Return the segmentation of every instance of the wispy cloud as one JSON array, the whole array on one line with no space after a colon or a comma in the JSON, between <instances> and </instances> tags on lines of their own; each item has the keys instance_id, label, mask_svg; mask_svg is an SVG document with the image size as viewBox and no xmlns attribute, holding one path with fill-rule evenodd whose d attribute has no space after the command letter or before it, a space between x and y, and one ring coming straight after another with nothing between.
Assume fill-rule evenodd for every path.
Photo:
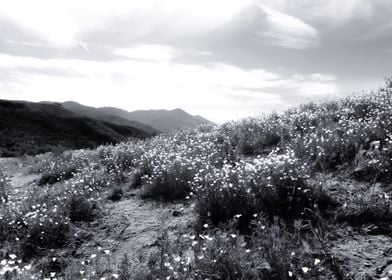
<instances>
[{"instance_id":1,"label":"wispy cloud","mask_svg":"<svg viewBox=\"0 0 392 280\"><path fill-rule=\"evenodd\" d=\"M266 14L269 25L267 30L260 32L264 35L271 38L273 43L283 47L297 49L305 49L319 46L319 39L317 30L313 27L306 23L300 19L290 15L286 14L274 9L264 5L259 5L260 9L262 9Z\"/></svg>"}]
</instances>

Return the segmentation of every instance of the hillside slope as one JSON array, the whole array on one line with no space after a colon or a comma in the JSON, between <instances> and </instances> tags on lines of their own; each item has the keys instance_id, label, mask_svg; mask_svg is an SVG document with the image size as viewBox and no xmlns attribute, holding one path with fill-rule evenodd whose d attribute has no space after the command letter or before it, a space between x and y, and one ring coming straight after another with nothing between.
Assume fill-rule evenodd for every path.
<instances>
[{"instance_id":1,"label":"hillside slope","mask_svg":"<svg viewBox=\"0 0 392 280\"><path fill-rule=\"evenodd\" d=\"M0 274L19 269L7 279L48 278L55 273L57 278L70 279L193 279L302 280L392 279L392 122L392 79L377 91L319 103L308 103L277 114L191 130L180 130L141 141L133 141L99 147L95 150L68 151L62 154L48 154L18 159L0 159L0 209L0 244L4 249L0 251ZM27 265L31 268L27 274L23 267ZM22 259L20 264L15 262L16 256Z\"/></svg>"},{"instance_id":2,"label":"hillside slope","mask_svg":"<svg viewBox=\"0 0 392 280\"><path fill-rule=\"evenodd\" d=\"M87 148L92 148L102 144L113 143L117 143L124 140L129 137L144 138L151 136L151 134L137 128L112 124L77 115L58 104L38 103L16 101L0 100L0 156L19 156L25 154L34 154L57 150Z\"/></svg>"}]
</instances>

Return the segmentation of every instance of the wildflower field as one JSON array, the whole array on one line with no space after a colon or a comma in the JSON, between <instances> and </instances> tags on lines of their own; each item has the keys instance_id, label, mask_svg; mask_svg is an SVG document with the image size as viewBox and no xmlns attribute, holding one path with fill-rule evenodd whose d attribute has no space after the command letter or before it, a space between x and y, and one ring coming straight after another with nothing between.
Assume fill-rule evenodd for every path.
<instances>
[{"instance_id":1,"label":"wildflower field","mask_svg":"<svg viewBox=\"0 0 392 280\"><path fill-rule=\"evenodd\" d=\"M220 126L203 126L191 131L181 130L144 140L133 140L115 145L101 146L94 150L78 150L11 159L0 159L0 279L243 279L392 279L392 201L392 79L387 79L385 86L376 91L325 102L304 104L281 113L259 118L226 123Z\"/></svg>"}]
</instances>

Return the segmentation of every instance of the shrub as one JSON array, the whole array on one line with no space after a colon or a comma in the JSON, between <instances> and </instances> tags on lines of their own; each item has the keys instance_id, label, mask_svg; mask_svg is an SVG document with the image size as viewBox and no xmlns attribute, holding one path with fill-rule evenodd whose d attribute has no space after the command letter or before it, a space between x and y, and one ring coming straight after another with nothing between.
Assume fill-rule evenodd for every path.
<instances>
[{"instance_id":1,"label":"shrub","mask_svg":"<svg viewBox=\"0 0 392 280\"><path fill-rule=\"evenodd\" d=\"M143 169L145 168L137 168L139 169L135 169L132 173L129 178L129 189L134 189L139 188L142 184L144 175L148 175L148 172Z\"/></svg>"},{"instance_id":2,"label":"shrub","mask_svg":"<svg viewBox=\"0 0 392 280\"><path fill-rule=\"evenodd\" d=\"M40 179L38 183L39 186L47 185L51 185L61 181L68 180L72 178L75 174L77 172L76 168L72 167L71 167L59 171L48 173L43 174Z\"/></svg>"},{"instance_id":3,"label":"shrub","mask_svg":"<svg viewBox=\"0 0 392 280\"><path fill-rule=\"evenodd\" d=\"M70 221L74 223L77 222L93 222L97 215L97 208L96 204L91 202L92 201L88 201L86 197L81 195L74 195L70 200L68 204L69 217Z\"/></svg>"},{"instance_id":4,"label":"shrub","mask_svg":"<svg viewBox=\"0 0 392 280\"><path fill-rule=\"evenodd\" d=\"M108 196L107 199L113 201L117 201L121 200L121 199L123 196L123 191L121 187L117 187L115 188L114 188Z\"/></svg>"},{"instance_id":5,"label":"shrub","mask_svg":"<svg viewBox=\"0 0 392 280\"><path fill-rule=\"evenodd\" d=\"M253 191L263 212L269 215L269 217L278 216L286 220L292 220L300 217L305 218L307 209L313 210L317 206L317 202L321 195L321 190L309 184L307 180L308 176L305 171L306 165L300 166L300 163L294 159L293 162L291 159L279 164L274 164L269 166L269 169L266 169L264 174L257 179L256 184L253 188Z\"/></svg>"},{"instance_id":6,"label":"shrub","mask_svg":"<svg viewBox=\"0 0 392 280\"><path fill-rule=\"evenodd\" d=\"M209 185L203 189L203 191L197 196L196 205L196 210L199 228L202 229L204 224L208 224L210 223L215 227L219 226L231 220L236 216L237 216L239 220L238 224L240 232L246 232L249 230L249 226L254 214L258 213L260 209L255 199L254 195L248 192L245 186L237 186L233 187L216 185Z\"/></svg>"},{"instance_id":7,"label":"shrub","mask_svg":"<svg viewBox=\"0 0 392 280\"><path fill-rule=\"evenodd\" d=\"M357 154L354 161L354 170L352 173L356 179L363 180L371 181L392 182L392 141L389 137L382 146L381 141L376 141L372 143L371 142L372 146L367 149L361 149Z\"/></svg>"},{"instance_id":8,"label":"shrub","mask_svg":"<svg viewBox=\"0 0 392 280\"><path fill-rule=\"evenodd\" d=\"M48 250L62 248L66 245L69 238L70 227L67 221L60 217L57 217L57 219L51 221L49 220L42 223L38 221L32 224L29 224L26 234L26 238L22 240L21 245L21 249L24 259L27 260L37 256L41 256L46 254Z\"/></svg>"},{"instance_id":9,"label":"shrub","mask_svg":"<svg viewBox=\"0 0 392 280\"><path fill-rule=\"evenodd\" d=\"M159 251L150 258L147 276L142 279L192 279L201 280L210 279L214 280L223 279L268 279L272 280L307 279L342 279L333 271L329 257L322 251L320 242L311 235L302 233L303 224L299 221L295 222L293 229L286 228L285 223L277 219L271 223L262 217L255 224L255 230L253 235L246 238L238 234L235 223L229 223L223 229L207 230L199 234L184 234L171 241L162 238L159 244Z\"/></svg>"},{"instance_id":10,"label":"shrub","mask_svg":"<svg viewBox=\"0 0 392 280\"><path fill-rule=\"evenodd\" d=\"M215 226L229 221L235 216L239 217L240 230L246 232L249 228L253 215L260 212L267 214L270 218L278 216L287 221L293 220L297 218L311 218L309 210L313 210L319 207L319 201L323 204L322 211L328 207L324 204L330 202L326 198L320 187L315 187L308 182L307 167L294 157L292 153L282 155L272 154L267 157L241 162L235 166L227 165L221 169L215 169L202 177L198 178L200 186L197 191L196 211L200 225L210 222Z\"/></svg>"},{"instance_id":11,"label":"shrub","mask_svg":"<svg viewBox=\"0 0 392 280\"><path fill-rule=\"evenodd\" d=\"M177 199L183 199L188 196L191 191L191 184L193 180L194 176L194 172L189 166L185 165L180 162L174 162L173 164L162 166L157 170L155 168L153 175L149 177L142 196L146 198L162 199L166 201L171 201Z\"/></svg>"},{"instance_id":12,"label":"shrub","mask_svg":"<svg viewBox=\"0 0 392 280\"><path fill-rule=\"evenodd\" d=\"M229 132L231 138L237 146L240 152L245 155L248 156L263 154L268 153L282 141L290 139L290 133L286 121L282 118L276 115L272 115L268 117L260 119L247 119L237 123L232 123L229 127L228 123L223 129Z\"/></svg>"}]
</instances>

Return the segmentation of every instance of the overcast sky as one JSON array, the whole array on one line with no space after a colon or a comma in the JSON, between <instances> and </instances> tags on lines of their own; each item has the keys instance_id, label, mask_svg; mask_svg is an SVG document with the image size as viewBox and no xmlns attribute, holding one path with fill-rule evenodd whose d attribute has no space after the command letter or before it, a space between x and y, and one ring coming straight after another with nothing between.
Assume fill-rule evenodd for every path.
<instances>
[{"instance_id":1,"label":"overcast sky","mask_svg":"<svg viewBox=\"0 0 392 280\"><path fill-rule=\"evenodd\" d=\"M147 0L112 0L108 1L90 0L24 0L6 0L0 2L0 98L18 100L45 101L62 101L73 100L91 106L113 106L132 111L138 109L181 108L193 114L198 114L217 122L283 109L292 104L347 94L365 89L374 89L382 85L385 76L392 73L392 6L390 0Z\"/></svg>"}]
</instances>

